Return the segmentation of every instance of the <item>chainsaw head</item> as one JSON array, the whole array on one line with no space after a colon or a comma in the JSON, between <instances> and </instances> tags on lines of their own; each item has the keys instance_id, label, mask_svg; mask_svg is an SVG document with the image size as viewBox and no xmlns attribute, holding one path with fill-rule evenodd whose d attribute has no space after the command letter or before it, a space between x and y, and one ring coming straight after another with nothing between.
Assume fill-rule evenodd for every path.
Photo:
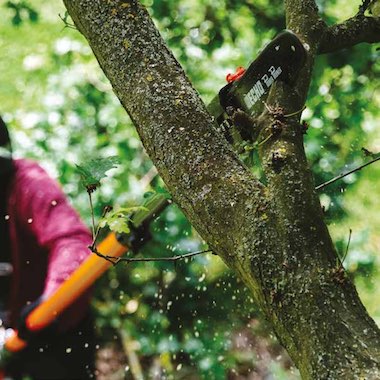
<instances>
[{"instance_id":1,"label":"chainsaw head","mask_svg":"<svg viewBox=\"0 0 380 380\"><path fill-rule=\"evenodd\" d=\"M229 124L229 116L226 111L228 107L241 110L245 112L250 116L255 117L263 111L265 101L273 83L277 81L282 81L289 84L294 82L305 63L307 54L303 44L295 34L289 30L285 30L273 39L261 52L245 71L238 67L237 73L228 75L229 83L220 90L218 95L211 102L208 107L209 112L213 115L218 125L224 130L232 127Z\"/></svg>"}]
</instances>

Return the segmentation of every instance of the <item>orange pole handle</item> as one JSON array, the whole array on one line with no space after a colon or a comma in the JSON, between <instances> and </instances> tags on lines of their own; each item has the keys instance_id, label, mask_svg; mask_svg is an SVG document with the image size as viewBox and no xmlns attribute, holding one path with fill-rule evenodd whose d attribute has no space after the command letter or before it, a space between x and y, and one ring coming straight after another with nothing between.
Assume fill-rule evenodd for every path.
<instances>
[{"instance_id":1,"label":"orange pole handle","mask_svg":"<svg viewBox=\"0 0 380 380\"><path fill-rule=\"evenodd\" d=\"M66 281L62 283L58 289L45 301L44 301L30 313L26 320L26 325L29 330L34 331L40 330L47 326L61 314L68 306L88 289L112 264L108 261L94 254L92 254L86 259ZM127 251L126 247L119 243L114 233L110 233L98 246L98 251L109 256L120 257ZM20 351L28 344L17 336L17 330L13 335L5 341L5 346L8 351L15 352Z\"/></svg>"},{"instance_id":2,"label":"orange pole handle","mask_svg":"<svg viewBox=\"0 0 380 380\"><path fill-rule=\"evenodd\" d=\"M27 346L27 342L18 337L18 335L17 330L13 330L12 334L6 341L4 346L6 350L13 353L18 352L25 348ZM0 380L1 380L1 376L0 375Z\"/></svg>"}]
</instances>

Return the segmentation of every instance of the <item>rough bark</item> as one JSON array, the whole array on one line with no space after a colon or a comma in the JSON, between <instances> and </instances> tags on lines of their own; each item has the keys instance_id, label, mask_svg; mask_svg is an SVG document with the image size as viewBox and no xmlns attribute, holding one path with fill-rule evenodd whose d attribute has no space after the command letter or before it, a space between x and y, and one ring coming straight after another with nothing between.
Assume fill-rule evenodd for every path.
<instances>
[{"instance_id":1,"label":"rough bark","mask_svg":"<svg viewBox=\"0 0 380 380\"><path fill-rule=\"evenodd\" d=\"M321 54L329 53L353 46L353 45L364 42L369 43L380 42L380 18L366 17L361 14L359 14L342 23L343 24L334 25L327 29L326 30L320 43L319 52Z\"/></svg>"},{"instance_id":2,"label":"rough bark","mask_svg":"<svg viewBox=\"0 0 380 380\"><path fill-rule=\"evenodd\" d=\"M303 147L303 137L297 116L286 119L281 133L263 145L260 154L268 184L264 187L242 163L223 138L215 130L212 119L178 63L167 48L145 9L136 0L63 0L77 27L84 34L121 102L131 117L147 151L176 201L186 214L189 220L217 254L243 279L254 295L257 304L271 323L276 334L293 359L304 379L333 379L380 378L380 333L373 320L369 317L349 279L339 269L335 250L326 227ZM268 102L271 106L280 105L288 113L302 108L307 95L314 60L327 27L319 17L314 1L289 0L285 2L287 27L297 33L307 46L308 60L299 80L291 87L278 83L271 92ZM261 118L261 137L268 136L275 118L267 111Z\"/></svg>"}]
</instances>

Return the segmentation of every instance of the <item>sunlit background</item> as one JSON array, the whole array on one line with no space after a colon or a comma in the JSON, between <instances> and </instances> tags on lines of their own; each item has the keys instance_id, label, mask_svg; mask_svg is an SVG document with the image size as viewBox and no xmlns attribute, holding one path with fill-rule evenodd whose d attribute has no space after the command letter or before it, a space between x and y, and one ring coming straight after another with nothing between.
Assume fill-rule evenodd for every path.
<instances>
[{"instance_id":1,"label":"sunlit background","mask_svg":"<svg viewBox=\"0 0 380 380\"><path fill-rule=\"evenodd\" d=\"M90 226L90 210L86 191L81 186L75 165L97 157L118 156L123 163L109 175L95 195L95 212L98 217L106 204L125 206L141 204L145 193L161 183L156 177L149 186L145 176L152 166L127 115L119 104L85 40L71 24L60 1L0 0L0 113L10 126L15 157L26 157L36 160L59 182L86 224ZM244 287L216 256L208 254L180 264L146 263L114 267L98 282L93 303L99 338L98 379L138 379L141 374L148 379L299 379L298 373L271 333ZM305 140L308 158L318 184L369 160L362 152L362 146L375 154L380 152L380 45L364 45L318 58L306 110L301 118L310 124ZM146 5L165 39L207 104L225 83L225 75L241 65L247 65L267 42L284 28L282 0L144 0ZM350 228L353 232L344 265L357 285L360 295L371 316L380 324L379 238L380 222L380 201L377 193L380 179L380 163L376 163L323 190L319 196L338 251L342 256L346 250ZM143 255L162 256L195 251L205 246L176 206L172 206L151 225L152 239L142 250ZM321 0L319 4L321 12L329 24L341 21L355 14L361 1ZM253 171L258 164L253 152Z\"/></svg>"}]
</instances>

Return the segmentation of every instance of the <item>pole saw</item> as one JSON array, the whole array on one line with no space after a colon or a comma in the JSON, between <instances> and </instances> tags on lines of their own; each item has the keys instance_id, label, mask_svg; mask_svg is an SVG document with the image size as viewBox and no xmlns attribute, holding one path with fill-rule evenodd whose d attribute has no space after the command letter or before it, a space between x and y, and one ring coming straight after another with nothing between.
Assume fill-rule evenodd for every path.
<instances>
[{"instance_id":1,"label":"pole saw","mask_svg":"<svg viewBox=\"0 0 380 380\"><path fill-rule=\"evenodd\" d=\"M32 332L36 332L43 329L49 325L72 303L81 295L107 270L112 266L112 262L106 260L100 256L93 254L86 259L67 280L63 282L60 286L51 296L36 307L26 318L25 324L27 329ZM131 216L130 223L131 232L127 234L119 234L111 233L98 245L97 250L104 253L109 256L117 258L124 254L131 248L136 250L149 240L149 236L146 232L148 229L150 222L168 206L169 202L163 195L157 194L149 199L144 205L144 208L140 209ZM20 351L27 346L27 342L20 338L17 333L16 329L5 340L3 352L0 352L0 369L6 351L13 353Z\"/></svg>"},{"instance_id":2,"label":"pole saw","mask_svg":"<svg viewBox=\"0 0 380 380\"><path fill-rule=\"evenodd\" d=\"M237 133L230 118L230 108L241 110L251 117L255 117L263 110L265 100L272 85L277 81L291 84L297 77L306 60L306 50L296 35L290 31L286 30L273 39L261 52L255 60L249 65L248 69L238 68L236 73L227 75L227 85L223 87L209 105L208 110L214 117L218 129L232 144ZM113 264L99 256L93 254L87 258L67 280L52 295L33 310L26 318L26 328L33 332L37 332L45 328L51 323L74 301L84 292ZM111 233L97 246L97 251L107 256L120 257L129 250L135 250L150 240L146 233L151 221L165 209L169 203L163 195L156 195L145 205L143 210L136 211L131 217L130 225L132 231L128 234L117 234ZM0 368L4 368L8 357L26 347L28 343L17 335L17 330L13 330L0 341Z\"/></svg>"}]
</instances>

